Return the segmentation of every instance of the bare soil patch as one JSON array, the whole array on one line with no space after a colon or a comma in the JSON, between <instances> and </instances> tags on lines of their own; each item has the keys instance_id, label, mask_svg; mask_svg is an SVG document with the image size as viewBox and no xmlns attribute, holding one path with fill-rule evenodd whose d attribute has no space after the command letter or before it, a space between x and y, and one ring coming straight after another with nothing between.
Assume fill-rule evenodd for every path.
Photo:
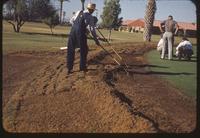
<instances>
[{"instance_id":1,"label":"bare soil patch","mask_svg":"<svg viewBox=\"0 0 200 138\"><path fill-rule=\"evenodd\" d=\"M174 132L180 133L185 132L190 132L194 130L196 126L196 103L195 99L186 96L179 90L175 88L149 70L149 65L144 58L144 54L152 48L152 46L124 44L124 47L115 46L118 52L129 66L129 76L124 72L122 67L116 65L108 55L100 49L89 51L88 60L88 67L89 71L85 74L79 72L79 52L76 53L76 57L74 71L72 75L66 75L66 51L50 52L20 52L8 54L3 56L3 125L5 130L11 132L93 132L106 132L110 133L115 132L146 133L165 132L169 133ZM114 55L114 53L107 47L110 52Z\"/></svg>"}]
</instances>

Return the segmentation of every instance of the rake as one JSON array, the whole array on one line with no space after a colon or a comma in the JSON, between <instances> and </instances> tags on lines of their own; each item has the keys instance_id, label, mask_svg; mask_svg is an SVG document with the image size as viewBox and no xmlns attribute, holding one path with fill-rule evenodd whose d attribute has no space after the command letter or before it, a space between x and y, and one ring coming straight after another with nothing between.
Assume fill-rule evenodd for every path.
<instances>
[{"instance_id":1,"label":"rake","mask_svg":"<svg viewBox=\"0 0 200 138\"><path fill-rule=\"evenodd\" d=\"M123 69L127 74L128 76L129 72L126 70L127 69L123 67L125 66L122 66L118 60L110 53L101 45L99 45L112 59L120 66L123 68ZM94 39L90 34L89 35L90 37Z\"/></svg>"},{"instance_id":2,"label":"rake","mask_svg":"<svg viewBox=\"0 0 200 138\"><path fill-rule=\"evenodd\" d=\"M128 70L128 65L126 63L123 59L112 46L109 42L104 36L98 28L95 29L98 30L98 31L103 38L105 42L106 41L109 46L111 46L111 48L114 52L124 64Z\"/></svg>"},{"instance_id":3,"label":"rake","mask_svg":"<svg viewBox=\"0 0 200 138\"><path fill-rule=\"evenodd\" d=\"M117 61L115 57L114 59L114 56L110 53L101 45L100 46L112 59L120 66L122 66L122 67L127 74L128 74L128 72L124 67L124 66L121 65L118 60Z\"/></svg>"}]
</instances>

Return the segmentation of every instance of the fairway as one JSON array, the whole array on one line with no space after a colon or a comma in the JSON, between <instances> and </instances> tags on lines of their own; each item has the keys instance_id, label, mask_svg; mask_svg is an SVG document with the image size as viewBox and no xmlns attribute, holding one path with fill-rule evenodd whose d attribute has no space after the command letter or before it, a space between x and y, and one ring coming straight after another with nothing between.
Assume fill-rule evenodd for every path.
<instances>
[{"instance_id":1,"label":"fairway","mask_svg":"<svg viewBox=\"0 0 200 138\"><path fill-rule=\"evenodd\" d=\"M4 21L3 24L3 53L10 53L18 51L55 51L59 50L60 47L62 47L66 46L67 39L69 28L60 26L57 27L59 28L54 30L55 35L51 35L50 29L45 25L40 23L25 23L23 27L21 29L20 33L16 33L12 30L12 26Z\"/></svg>"},{"instance_id":2,"label":"fairway","mask_svg":"<svg viewBox=\"0 0 200 138\"><path fill-rule=\"evenodd\" d=\"M3 54L8 53L19 51L58 51L60 47L63 47L67 45L69 33L71 27L63 26L57 26L53 29L54 35L51 35L51 32L47 25L40 23L26 22L22 27L20 33L15 33L11 25L5 21L3 21L3 50ZM111 38L111 42L112 44L125 43L144 43L143 40L143 34L141 33L132 33L124 32L112 31ZM160 36L158 35L152 35L152 42L150 42L156 45L160 38ZM94 41L91 39L89 39L88 42L90 49L95 49L96 47ZM109 35L109 30L100 29L100 30L107 39L108 33ZM181 38L179 37L175 37L175 44L179 44L177 43L180 42ZM190 38L190 41L194 44L196 44L196 39L194 38ZM107 43L102 42L102 45L107 45ZM100 35L97 30L97 33L100 37Z\"/></svg>"},{"instance_id":3,"label":"fairway","mask_svg":"<svg viewBox=\"0 0 200 138\"><path fill-rule=\"evenodd\" d=\"M159 52L155 50L153 50L146 55L147 60L149 63L159 67L151 67L151 70L155 72L163 78L164 78L169 81L172 85L178 88L183 90L187 95L196 97L197 91L197 57L196 53L197 47L195 46L193 46L194 55L192 56L191 61L184 61L183 59L179 61L178 58L172 58L175 59L171 61L169 60L162 60L161 61Z\"/></svg>"}]
</instances>

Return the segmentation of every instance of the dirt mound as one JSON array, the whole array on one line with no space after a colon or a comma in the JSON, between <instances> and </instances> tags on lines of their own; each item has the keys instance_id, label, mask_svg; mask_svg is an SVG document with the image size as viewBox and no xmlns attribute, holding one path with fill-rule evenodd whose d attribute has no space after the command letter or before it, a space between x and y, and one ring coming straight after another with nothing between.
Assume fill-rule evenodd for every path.
<instances>
[{"instance_id":1,"label":"dirt mound","mask_svg":"<svg viewBox=\"0 0 200 138\"><path fill-rule=\"evenodd\" d=\"M143 58L143 54L153 47L142 45L144 46L133 45L126 43L121 48L119 44L116 49L128 65L129 69L129 76L125 73L122 66L117 66L108 55L99 48L89 52L88 61L88 73L78 72L79 66L79 53L76 54L74 71L72 75L66 75L66 53L61 51L57 52L20 52L4 55L3 60L3 123L5 130L12 132L103 132L126 132L137 133L172 132L190 132L195 129L196 116L195 105L195 100L184 95L178 90L172 87L166 82L149 71L149 65ZM106 48L114 55L110 48Z\"/></svg>"}]
</instances>

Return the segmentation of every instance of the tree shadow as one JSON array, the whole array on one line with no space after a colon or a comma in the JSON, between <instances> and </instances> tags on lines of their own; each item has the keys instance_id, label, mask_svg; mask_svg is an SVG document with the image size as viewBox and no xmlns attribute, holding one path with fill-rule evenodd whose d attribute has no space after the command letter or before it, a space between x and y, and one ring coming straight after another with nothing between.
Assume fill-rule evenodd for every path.
<instances>
[{"instance_id":1,"label":"tree shadow","mask_svg":"<svg viewBox=\"0 0 200 138\"><path fill-rule=\"evenodd\" d=\"M69 37L69 34L57 34L45 33L31 32L21 32L21 33L29 35L45 35L50 36L63 37Z\"/></svg>"},{"instance_id":2,"label":"tree shadow","mask_svg":"<svg viewBox=\"0 0 200 138\"><path fill-rule=\"evenodd\" d=\"M128 69L131 69L135 67L142 68L148 67L161 68L168 68L170 67L156 65L150 64L130 64L132 65L128 64L127 63ZM108 62L102 63L101 61L95 60L90 60L89 64L91 65L100 64L104 66L109 65L115 66L119 66L119 65L116 64L118 63ZM127 67L126 66L123 62L120 66L123 67Z\"/></svg>"},{"instance_id":3,"label":"tree shadow","mask_svg":"<svg viewBox=\"0 0 200 138\"><path fill-rule=\"evenodd\" d=\"M151 71L146 74L150 74L163 75L192 75L195 73L181 72L161 72L155 71Z\"/></svg>"},{"instance_id":4,"label":"tree shadow","mask_svg":"<svg viewBox=\"0 0 200 138\"><path fill-rule=\"evenodd\" d=\"M191 58L197 58L197 56L191 56Z\"/></svg>"},{"instance_id":5,"label":"tree shadow","mask_svg":"<svg viewBox=\"0 0 200 138\"><path fill-rule=\"evenodd\" d=\"M174 59L170 61L184 62L197 62L197 60L193 59L195 60L191 59L191 60L184 59L178 60L180 59ZM195 58L194 56L193 58Z\"/></svg>"},{"instance_id":6,"label":"tree shadow","mask_svg":"<svg viewBox=\"0 0 200 138\"><path fill-rule=\"evenodd\" d=\"M140 64L136 65L132 64L133 65L127 65L130 67L149 67L162 68L170 68L168 67L162 66L150 64Z\"/></svg>"},{"instance_id":7,"label":"tree shadow","mask_svg":"<svg viewBox=\"0 0 200 138\"><path fill-rule=\"evenodd\" d=\"M181 72L169 72L155 71L142 71L144 72L140 71L129 71L130 74L134 75L134 74L149 75L192 75L195 73Z\"/></svg>"}]
</instances>

